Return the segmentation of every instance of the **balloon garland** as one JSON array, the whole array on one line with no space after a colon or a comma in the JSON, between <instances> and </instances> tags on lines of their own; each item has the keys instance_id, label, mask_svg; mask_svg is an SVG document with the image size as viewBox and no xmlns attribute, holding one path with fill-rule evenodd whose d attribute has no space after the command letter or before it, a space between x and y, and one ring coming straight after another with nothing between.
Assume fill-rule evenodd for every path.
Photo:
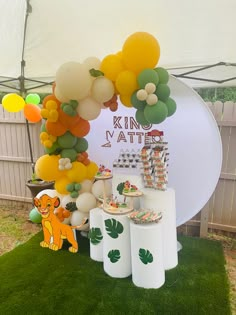
<instances>
[{"instance_id":1,"label":"balloon garland","mask_svg":"<svg viewBox=\"0 0 236 315\"><path fill-rule=\"evenodd\" d=\"M40 178L47 181L55 181L55 189L60 194L68 195L72 198L77 198L83 190L83 183L93 179L98 170L97 164L89 159L88 152L88 143L85 137L90 131L90 121L95 119L100 115L101 110L109 108L113 112L118 109L118 96L124 106L136 108L135 118L139 124L144 125L161 123L168 117L174 114L176 110L176 103L170 96L171 91L168 85L169 76L167 71L161 67L157 67L160 55L160 47L158 41L151 34L144 32L136 32L126 39L120 52L107 55L101 61L95 57L89 57L82 63L71 61L60 66L56 73L56 79L53 85L52 94L45 97L42 103L42 109L38 106L40 99L37 94L28 94L25 100L19 95L13 93L5 95L2 101L3 108L10 112L17 112L23 110L27 120L36 123L43 119L40 135L40 140L45 150L45 154L36 161L35 168L36 175Z\"/></svg>"}]
</instances>

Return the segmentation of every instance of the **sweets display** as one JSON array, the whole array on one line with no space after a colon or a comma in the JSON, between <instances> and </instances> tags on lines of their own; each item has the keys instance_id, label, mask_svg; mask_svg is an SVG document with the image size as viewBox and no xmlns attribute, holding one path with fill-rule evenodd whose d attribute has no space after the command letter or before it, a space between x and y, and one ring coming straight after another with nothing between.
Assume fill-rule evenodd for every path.
<instances>
[{"instance_id":1,"label":"sweets display","mask_svg":"<svg viewBox=\"0 0 236 315\"><path fill-rule=\"evenodd\" d=\"M135 150L133 148L130 152L128 149L124 151L122 148L119 154L118 159L114 160L113 164L113 168L130 168L134 169L137 168L140 161L140 155L139 151L137 152L133 151Z\"/></svg>"},{"instance_id":2,"label":"sweets display","mask_svg":"<svg viewBox=\"0 0 236 315\"><path fill-rule=\"evenodd\" d=\"M107 168L103 165L100 165L100 166L97 173L96 172L95 179L107 179L112 177L112 175L111 170Z\"/></svg>"},{"instance_id":3,"label":"sweets display","mask_svg":"<svg viewBox=\"0 0 236 315\"><path fill-rule=\"evenodd\" d=\"M129 217L134 223L138 224L151 223L155 222L156 223L162 218L162 214L161 212L157 212L148 210L140 210L136 211L133 211L129 216Z\"/></svg>"},{"instance_id":4,"label":"sweets display","mask_svg":"<svg viewBox=\"0 0 236 315\"><path fill-rule=\"evenodd\" d=\"M168 181L168 173L167 169L168 165L168 154L169 156L167 145L168 143L163 141L163 132L155 130L155 131L149 133L149 137L146 137L147 141L141 151L140 156L142 164L141 169L141 173L143 177L144 187L149 188L160 190L166 190ZM156 136L158 136L158 140L155 139Z\"/></svg>"}]
</instances>

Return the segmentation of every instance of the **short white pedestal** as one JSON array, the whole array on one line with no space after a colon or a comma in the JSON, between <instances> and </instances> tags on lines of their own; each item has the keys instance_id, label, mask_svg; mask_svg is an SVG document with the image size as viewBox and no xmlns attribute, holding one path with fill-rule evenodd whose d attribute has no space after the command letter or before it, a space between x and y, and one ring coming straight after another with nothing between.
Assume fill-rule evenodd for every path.
<instances>
[{"instance_id":1,"label":"short white pedestal","mask_svg":"<svg viewBox=\"0 0 236 315\"><path fill-rule=\"evenodd\" d=\"M103 247L103 251L104 271L110 276L116 278L123 278L127 277L131 275L131 263L130 240L130 221L126 215L115 215L103 212L103 232L104 238Z\"/></svg>"},{"instance_id":2,"label":"short white pedestal","mask_svg":"<svg viewBox=\"0 0 236 315\"><path fill-rule=\"evenodd\" d=\"M162 225L161 221L157 223L141 224L136 224L131 221L130 223L131 245L132 274L132 279L134 284L139 287L148 288L160 288L164 284L165 280L165 273L163 263L163 253L162 230Z\"/></svg>"},{"instance_id":3,"label":"short white pedestal","mask_svg":"<svg viewBox=\"0 0 236 315\"><path fill-rule=\"evenodd\" d=\"M162 220L163 238L162 236L163 242L163 257L164 269L167 270L171 269L177 266L178 262L177 245L177 239L176 218L175 195L175 191L169 187L166 191L160 191L152 189L144 188L142 189L143 195L140 199L141 208L143 208L155 211L162 212L163 214Z\"/></svg>"},{"instance_id":4,"label":"short white pedestal","mask_svg":"<svg viewBox=\"0 0 236 315\"><path fill-rule=\"evenodd\" d=\"M102 216L103 210L100 208L95 208L91 210L90 211L90 255L91 259L102 262L103 260L103 220Z\"/></svg>"}]
</instances>

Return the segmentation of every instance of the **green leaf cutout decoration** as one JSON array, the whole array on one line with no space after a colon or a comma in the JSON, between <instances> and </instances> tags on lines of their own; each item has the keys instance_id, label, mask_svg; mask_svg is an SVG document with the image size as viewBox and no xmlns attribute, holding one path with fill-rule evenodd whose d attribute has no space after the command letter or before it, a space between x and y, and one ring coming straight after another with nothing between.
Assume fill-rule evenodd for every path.
<instances>
[{"instance_id":1,"label":"green leaf cutout decoration","mask_svg":"<svg viewBox=\"0 0 236 315\"><path fill-rule=\"evenodd\" d=\"M95 77L104 76L104 73L102 71L94 69L95 68L93 68L89 70L91 76Z\"/></svg>"},{"instance_id":2,"label":"green leaf cutout decoration","mask_svg":"<svg viewBox=\"0 0 236 315\"><path fill-rule=\"evenodd\" d=\"M105 224L106 230L109 236L115 239L118 238L119 234L122 234L124 229L122 224L118 221L113 218L111 219L109 219L105 220Z\"/></svg>"},{"instance_id":3,"label":"green leaf cutout decoration","mask_svg":"<svg viewBox=\"0 0 236 315\"><path fill-rule=\"evenodd\" d=\"M90 229L88 236L92 244L95 245L99 244L103 238L103 236L100 228L94 227Z\"/></svg>"},{"instance_id":4,"label":"green leaf cutout decoration","mask_svg":"<svg viewBox=\"0 0 236 315\"><path fill-rule=\"evenodd\" d=\"M153 261L153 256L149 250L146 250L142 248L140 248L139 251L139 257L141 261L145 264L152 263Z\"/></svg>"},{"instance_id":5,"label":"green leaf cutout decoration","mask_svg":"<svg viewBox=\"0 0 236 315\"><path fill-rule=\"evenodd\" d=\"M110 250L108 254L108 256L110 260L112 263L117 263L115 262L119 261L120 257L121 257L120 255L120 251L116 249L117 250Z\"/></svg>"}]
</instances>

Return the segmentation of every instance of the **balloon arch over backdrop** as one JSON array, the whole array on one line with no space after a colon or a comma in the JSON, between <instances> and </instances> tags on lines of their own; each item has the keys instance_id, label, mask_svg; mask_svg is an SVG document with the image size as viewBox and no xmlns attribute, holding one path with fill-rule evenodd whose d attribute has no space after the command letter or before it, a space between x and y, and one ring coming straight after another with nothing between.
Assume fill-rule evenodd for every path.
<instances>
[{"instance_id":1,"label":"balloon arch over backdrop","mask_svg":"<svg viewBox=\"0 0 236 315\"><path fill-rule=\"evenodd\" d=\"M52 93L43 99L42 106L38 106L41 100L37 94L28 94L25 99L14 93L7 94L2 101L3 108L10 112L17 112L23 110L27 121L38 123L43 117L40 139L46 153L38 159L35 165L35 171L38 177L47 181L55 181L55 188L58 194L66 195L67 201L76 199L76 203L85 208L84 212L88 211L88 207L93 206L88 190L98 169L97 161L91 161L88 152L91 140L90 133L90 125L105 111L116 112L121 103L127 110L130 108L131 115L141 127L153 124L161 124L164 128L166 119L174 114L179 115L183 109L182 117L177 116L184 122L181 138L185 137L186 126L192 129L195 123L194 108L191 114L188 107L180 105L180 110L176 112L176 103L179 96L178 83L176 97L172 92L171 84L176 88L176 82L173 78L169 79L168 73L164 68L157 66L160 55L160 47L158 41L151 34L144 32L136 32L128 37L123 44L121 51L105 56L101 61L95 57L89 57L82 63L70 61L62 65L57 71ZM173 171L173 181L170 173L170 180L177 192L177 224L183 223L198 212L213 192L218 179L222 156L218 131L210 114L201 105L199 110L200 99L193 94L192 89L186 100L192 99L197 105L197 115L203 117L201 128L198 132L200 136L204 133L206 139L212 142L218 156L212 164L212 153L204 154L201 161L202 150L198 154L198 160L195 166L199 166L199 156L200 158L200 167L210 174L209 185L201 190L196 199L200 197L200 203L196 202L192 208L192 201L188 199L191 193L187 195L185 201L187 179L186 168L182 168L182 174L178 174L178 178L182 176L186 183L179 184L179 178L176 182L176 171ZM173 167L178 168L177 173L179 172L180 160L188 166L191 159L191 154L185 159L183 150L189 150L180 145L182 152L178 152L179 148L174 144L171 149L171 140L169 149L173 152ZM179 129L172 119L173 127L167 125L166 130L171 134L170 129L175 130L171 136L176 139ZM190 181L194 185L188 190L198 188L200 180L197 173L193 173L195 179ZM178 221L178 203L181 204L181 214ZM194 128L194 134L189 129L188 137L196 136ZM177 151L182 158L175 159L174 155ZM210 121L211 132L206 133ZM180 85L189 94L186 86ZM96 155L92 155L96 160Z\"/></svg>"}]
</instances>

